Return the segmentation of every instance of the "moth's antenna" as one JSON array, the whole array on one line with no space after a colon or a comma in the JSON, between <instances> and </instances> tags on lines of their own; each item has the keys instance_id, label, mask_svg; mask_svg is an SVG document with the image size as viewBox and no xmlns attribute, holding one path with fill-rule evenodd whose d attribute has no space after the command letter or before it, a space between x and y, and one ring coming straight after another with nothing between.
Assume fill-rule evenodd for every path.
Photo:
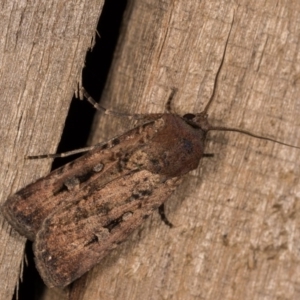
<instances>
[{"instance_id":1,"label":"moth's antenna","mask_svg":"<svg viewBox=\"0 0 300 300\"><path fill-rule=\"evenodd\" d=\"M207 118L207 113L209 108L215 97L217 88L218 86L220 73L224 62L230 37L234 22L234 15L233 15L231 27L229 31L228 37L224 48L223 57L219 66L214 82L214 88L211 96L206 106L201 114L201 118L205 118L205 115ZM287 146L298 149L300 149L300 147L286 143L278 141L274 139L265 137L258 135L246 130L243 130L235 128L230 128L219 126L213 126L209 124L206 128L207 128L207 131L215 130L222 131L230 131L237 132L256 138L274 142L282 145ZM206 120L204 123L208 124Z\"/></svg>"},{"instance_id":2,"label":"moth's antenna","mask_svg":"<svg viewBox=\"0 0 300 300\"><path fill-rule=\"evenodd\" d=\"M215 77L214 84L214 86L212 94L202 113L205 114L207 114L209 108L215 97L215 95L218 85L218 81L221 70L224 63L225 58L227 50L227 45L228 47L229 40L233 26L234 22L234 13L232 19L231 27L229 31L227 41L226 41L224 50L222 59Z\"/></svg>"},{"instance_id":3,"label":"moth's antenna","mask_svg":"<svg viewBox=\"0 0 300 300\"><path fill-rule=\"evenodd\" d=\"M288 146L293 148L300 149L300 147L286 143L270 138L257 135L249 131L235 128L230 128L219 126L221 127L215 126L209 126L211 127L207 130L209 131L213 130L224 131L229 131L238 132L252 137L264 140L271 141L275 143L282 144L280 145Z\"/></svg>"}]
</instances>

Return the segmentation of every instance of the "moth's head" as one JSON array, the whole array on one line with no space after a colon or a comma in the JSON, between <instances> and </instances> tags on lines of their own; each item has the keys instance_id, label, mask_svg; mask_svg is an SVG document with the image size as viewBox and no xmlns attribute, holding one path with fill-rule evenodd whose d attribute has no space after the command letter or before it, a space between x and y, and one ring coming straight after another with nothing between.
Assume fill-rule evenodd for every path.
<instances>
[{"instance_id":1,"label":"moth's head","mask_svg":"<svg viewBox=\"0 0 300 300\"><path fill-rule=\"evenodd\" d=\"M270 138L258 135L249 131L241 129L221 126L213 126L209 124L208 119L208 115L205 109L203 112L196 114L192 114L190 113L183 115L182 119L188 124L194 128L199 129L206 133L209 131L213 130L218 131L228 131L237 132L256 138L270 141L286 146L298 149L300 149L300 147L290 144L275 140L275 139Z\"/></svg>"},{"instance_id":2,"label":"moth's head","mask_svg":"<svg viewBox=\"0 0 300 300\"><path fill-rule=\"evenodd\" d=\"M211 130L212 126L209 124L208 119L208 114L204 112L200 112L202 113L194 114L189 113L184 115L182 117L186 123L195 128L198 128L206 132L210 130Z\"/></svg>"}]
</instances>

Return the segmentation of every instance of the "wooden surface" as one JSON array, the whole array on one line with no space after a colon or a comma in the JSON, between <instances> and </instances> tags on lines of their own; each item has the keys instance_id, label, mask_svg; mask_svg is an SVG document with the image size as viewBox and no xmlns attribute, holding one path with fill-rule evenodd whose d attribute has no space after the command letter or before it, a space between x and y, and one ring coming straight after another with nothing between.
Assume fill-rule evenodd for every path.
<instances>
[{"instance_id":1,"label":"wooden surface","mask_svg":"<svg viewBox=\"0 0 300 300\"><path fill-rule=\"evenodd\" d=\"M10 195L34 180L48 173L51 166L52 160L24 160L25 155L41 153L55 153L57 145L60 139L69 105L77 85L81 80L81 74L87 49L92 46L92 40L101 10L103 4L103 0L85 1L61 1L37 1L28 3L23 1L1 1L1 29L0 54L1 68L0 89L1 93L0 108L1 113L0 124L1 135L0 152L1 162L0 185L1 203ZM21 267L24 260L23 253L25 239L12 230L8 223L0 217L1 230L0 237L0 299L11 299L15 288L22 274Z\"/></svg>"},{"instance_id":2,"label":"wooden surface","mask_svg":"<svg viewBox=\"0 0 300 300\"><path fill-rule=\"evenodd\" d=\"M198 169L188 174L176 193L166 203L167 216L176 227L171 229L162 223L158 214L154 214L124 243L95 268L74 285L70 294L72 299L283 299L299 299L300 258L299 173L298 150L251 138L235 133L214 132L209 134L206 152L216 153L213 158L202 160ZM118 47L102 101L105 106L119 111L135 113L163 112L165 103L172 87L179 88L173 104L179 114L201 111L211 95L217 70L220 64L233 17L234 22L225 59L216 93L216 100L209 111L211 123L241 128L299 146L300 81L299 46L299 25L300 1L171 1L133 0L128 2ZM70 20L58 14L54 14L62 23L57 31L45 25L51 37L45 44L46 34L24 39L24 47L21 43L22 32L15 29L2 45L3 54L9 67L2 68L1 92L1 111L5 113L1 119L2 175L5 181L1 189L3 199L19 188L47 172L50 162L40 161L29 162L22 160L25 154L53 152L62 128L61 120L67 112L68 100L79 77L84 57L83 51L92 35L92 28L85 36L85 44L62 20ZM2 298L8 299L17 280L24 241L3 222L0 275ZM130 128L128 121L101 115L91 143L105 140ZM100 8L99 1L94 1L88 20L94 27ZM55 290L48 290L42 299L67 299L68 291L54 295ZM61 33L66 35L70 29L70 48L59 44ZM18 27L22 18L14 16L8 24ZM13 56L20 59L13 69L9 63ZM67 53L54 56L54 48ZM32 51L16 53L17 49L24 51L27 45ZM61 63L71 59L64 69ZM52 18L44 16L41 22Z\"/></svg>"},{"instance_id":3,"label":"wooden surface","mask_svg":"<svg viewBox=\"0 0 300 300\"><path fill-rule=\"evenodd\" d=\"M207 152L215 153L214 159L202 159L198 169L189 174L180 188L166 203L168 217L177 227L169 229L156 213L124 243L76 285L77 290L72 299L264 299L299 299L300 258L298 249L300 245L299 186L299 150L286 147L234 133L214 132L209 134ZM126 13L119 43L102 102L105 106L120 111L135 113L163 112L165 103L172 87L180 89L174 101L177 112L181 114L201 111L211 95L215 76L223 55L224 48L234 14L234 22L222 71L216 93L216 100L209 111L211 123L242 128L300 146L299 135L300 91L299 70L299 29L300 1L146 1L130 1ZM94 128L100 128L91 143L111 137L129 127L128 121L104 116Z\"/></svg>"}]
</instances>

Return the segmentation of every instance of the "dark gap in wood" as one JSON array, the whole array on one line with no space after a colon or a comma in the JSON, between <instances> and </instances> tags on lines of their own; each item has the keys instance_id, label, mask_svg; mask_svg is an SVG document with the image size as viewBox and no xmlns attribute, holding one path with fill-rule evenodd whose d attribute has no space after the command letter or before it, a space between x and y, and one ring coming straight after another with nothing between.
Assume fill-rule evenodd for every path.
<instances>
[{"instance_id":1,"label":"dark gap in wood","mask_svg":"<svg viewBox=\"0 0 300 300\"><path fill-rule=\"evenodd\" d=\"M123 15L127 4L127 0L111 0L105 2L101 16L97 28L100 37L96 35L96 43L92 51L87 53L86 60L86 65L83 71L83 85L93 98L98 101L101 96L111 64L119 33ZM74 97L71 104L60 143L56 153L60 153L84 147L88 139L94 116L96 111L87 101L81 101ZM35 267L32 249L32 242L28 241L26 245L26 256L28 260L28 266L24 267L23 281L19 284L18 300L29 299L41 299L45 286ZM52 166L53 170L76 158L76 155L66 158L56 159ZM13 299L17 299L15 291Z\"/></svg>"}]
</instances>

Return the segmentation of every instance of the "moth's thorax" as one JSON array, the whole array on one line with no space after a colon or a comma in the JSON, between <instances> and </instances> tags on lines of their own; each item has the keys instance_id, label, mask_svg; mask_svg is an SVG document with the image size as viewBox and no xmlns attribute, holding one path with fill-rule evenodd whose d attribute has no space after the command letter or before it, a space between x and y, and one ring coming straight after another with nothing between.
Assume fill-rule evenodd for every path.
<instances>
[{"instance_id":1,"label":"moth's thorax","mask_svg":"<svg viewBox=\"0 0 300 300\"><path fill-rule=\"evenodd\" d=\"M175 177L180 176L196 168L204 152L204 143L206 132L199 128L194 127L189 124L180 116L171 114L165 114L161 116L160 121L163 120L163 124L148 144L144 147L143 152L146 153L148 160L147 165L147 169L152 172L165 175L168 177Z\"/></svg>"}]
</instances>

